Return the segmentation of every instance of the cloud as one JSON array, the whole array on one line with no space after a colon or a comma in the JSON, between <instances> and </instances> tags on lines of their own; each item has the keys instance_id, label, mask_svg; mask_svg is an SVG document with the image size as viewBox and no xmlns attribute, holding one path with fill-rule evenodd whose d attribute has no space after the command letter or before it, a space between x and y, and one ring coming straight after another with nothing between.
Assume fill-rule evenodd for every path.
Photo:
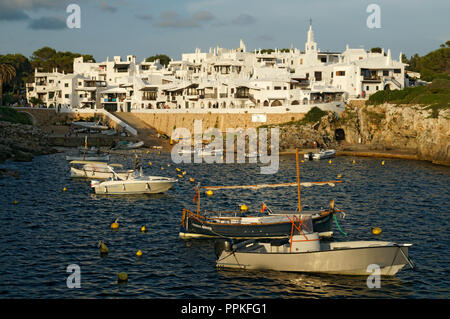
<instances>
[{"instance_id":1,"label":"cloud","mask_svg":"<svg viewBox=\"0 0 450 319\"><path fill-rule=\"evenodd\" d=\"M67 28L66 22L64 18L56 17L42 17L40 18L31 20L31 21L28 26L29 29L38 30L61 30Z\"/></svg>"},{"instance_id":2,"label":"cloud","mask_svg":"<svg viewBox=\"0 0 450 319\"><path fill-rule=\"evenodd\" d=\"M112 13L114 13L118 11L118 9L117 7L112 5L105 1L101 1L103 2L100 2L100 9L105 12Z\"/></svg>"},{"instance_id":3,"label":"cloud","mask_svg":"<svg viewBox=\"0 0 450 319\"><path fill-rule=\"evenodd\" d=\"M162 11L155 24L155 26L165 28L191 28L200 27L203 23L211 21L215 19L215 18L210 12L206 11L199 11L193 14L192 17L184 17L180 16L177 12L173 11Z\"/></svg>"},{"instance_id":4,"label":"cloud","mask_svg":"<svg viewBox=\"0 0 450 319\"><path fill-rule=\"evenodd\" d=\"M214 15L208 11L198 11L193 15L192 19L198 21L210 21L215 19Z\"/></svg>"},{"instance_id":5,"label":"cloud","mask_svg":"<svg viewBox=\"0 0 450 319\"><path fill-rule=\"evenodd\" d=\"M257 21L256 18L248 14L241 14L236 18L232 20L232 22L233 24L242 26L254 24Z\"/></svg>"},{"instance_id":6,"label":"cloud","mask_svg":"<svg viewBox=\"0 0 450 319\"><path fill-rule=\"evenodd\" d=\"M27 20L31 18L25 13L20 10L16 10L10 9L5 8L0 5L0 21L4 20L5 21Z\"/></svg>"},{"instance_id":7,"label":"cloud","mask_svg":"<svg viewBox=\"0 0 450 319\"><path fill-rule=\"evenodd\" d=\"M153 20L153 16L151 14L145 13L138 13L134 15L137 19L144 20Z\"/></svg>"}]
</instances>

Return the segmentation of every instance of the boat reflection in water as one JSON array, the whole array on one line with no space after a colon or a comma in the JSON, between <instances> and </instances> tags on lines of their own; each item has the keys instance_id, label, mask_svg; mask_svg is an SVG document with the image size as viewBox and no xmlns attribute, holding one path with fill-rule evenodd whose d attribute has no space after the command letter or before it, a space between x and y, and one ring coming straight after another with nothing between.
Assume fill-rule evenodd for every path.
<instances>
[{"instance_id":1,"label":"boat reflection in water","mask_svg":"<svg viewBox=\"0 0 450 319\"><path fill-rule=\"evenodd\" d=\"M253 270L245 271L233 269L217 268L217 272L222 281L227 283L227 287L239 287L240 290L247 291L257 291L260 297L264 297L271 298L275 295L281 295L285 298L306 298L310 299L319 298L374 298L386 296L387 293L392 297L406 297L413 294L411 288L402 280L397 277L383 277L380 288L375 289L367 287L367 281L369 273L365 276L339 276L323 274L298 273L282 272L267 270Z\"/></svg>"}]
</instances>

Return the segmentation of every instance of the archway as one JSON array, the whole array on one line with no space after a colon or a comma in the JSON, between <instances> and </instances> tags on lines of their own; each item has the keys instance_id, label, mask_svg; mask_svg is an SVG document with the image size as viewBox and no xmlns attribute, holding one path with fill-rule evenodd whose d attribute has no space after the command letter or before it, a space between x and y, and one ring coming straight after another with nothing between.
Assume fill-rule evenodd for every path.
<instances>
[{"instance_id":1,"label":"archway","mask_svg":"<svg viewBox=\"0 0 450 319\"><path fill-rule=\"evenodd\" d=\"M282 106L282 104L279 100L275 100L273 101L271 106L273 107Z\"/></svg>"},{"instance_id":2,"label":"archway","mask_svg":"<svg viewBox=\"0 0 450 319\"><path fill-rule=\"evenodd\" d=\"M264 101L263 105L266 107L270 106L269 105L269 103L266 99L266 101Z\"/></svg>"},{"instance_id":3,"label":"archway","mask_svg":"<svg viewBox=\"0 0 450 319\"><path fill-rule=\"evenodd\" d=\"M345 140L345 131L341 128L339 128L335 130L335 138L338 142L339 141Z\"/></svg>"},{"instance_id":4,"label":"archway","mask_svg":"<svg viewBox=\"0 0 450 319\"><path fill-rule=\"evenodd\" d=\"M293 105L299 105L299 101L295 100L290 104Z\"/></svg>"},{"instance_id":5,"label":"archway","mask_svg":"<svg viewBox=\"0 0 450 319\"><path fill-rule=\"evenodd\" d=\"M386 84L384 87L384 90L390 90L391 88L390 89L390 84Z\"/></svg>"}]
</instances>

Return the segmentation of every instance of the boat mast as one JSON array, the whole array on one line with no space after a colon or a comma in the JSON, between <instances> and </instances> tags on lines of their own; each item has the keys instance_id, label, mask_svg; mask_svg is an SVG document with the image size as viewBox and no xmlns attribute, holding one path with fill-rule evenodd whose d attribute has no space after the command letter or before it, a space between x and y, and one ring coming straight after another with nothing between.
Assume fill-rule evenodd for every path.
<instances>
[{"instance_id":1,"label":"boat mast","mask_svg":"<svg viewBox=\"0 0 450 319\"><path fill-rule=\"evenodd\" d=\"M296 148L296 158L297 174L297 178L298 196L298 209L300 213L301 211L301 199L300 182L299 165L299 155L298 148Z\"/></svg>"}]
</instances>

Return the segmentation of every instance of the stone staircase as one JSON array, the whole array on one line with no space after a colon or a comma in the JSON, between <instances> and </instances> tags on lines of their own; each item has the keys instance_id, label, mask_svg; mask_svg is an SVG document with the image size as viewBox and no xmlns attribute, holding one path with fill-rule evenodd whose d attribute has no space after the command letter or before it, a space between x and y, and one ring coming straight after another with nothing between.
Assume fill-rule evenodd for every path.
<instances>
[{"instance_id":1,"label":"stone staircase","mask_svg":"<svg viewBox=\"0 0 450 319\"><path fill-rule=\"evenodd\" d=\"M113 114L121 120L137 130L137 139L144 141L145 145L149 147L152 146L165 146L169 145L169 141L165 139L158 137L158 133L156 129L146 123L137 115L133 113L127 112L114 112Z\"/></svg>"}]
</instances>

